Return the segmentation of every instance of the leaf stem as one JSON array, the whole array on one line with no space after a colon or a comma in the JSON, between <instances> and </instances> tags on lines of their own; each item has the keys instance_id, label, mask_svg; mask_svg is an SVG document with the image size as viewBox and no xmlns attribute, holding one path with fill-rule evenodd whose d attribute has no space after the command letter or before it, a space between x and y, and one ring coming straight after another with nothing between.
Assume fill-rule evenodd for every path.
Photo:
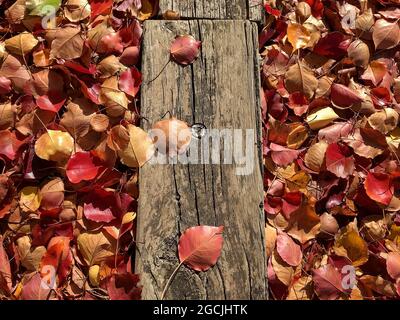
<instances>
[{"instance_id":1,"label":"leaf stem","mask_svg":"<svg viewBox=\"0 0 400 320\"><path fill-rule=\"evenodd\" d=\"M175 269L169 278L164 288L161 296L161 300L164 300L164 298L169 287L171 283L175 277L177 273L182 265L184 261L182 261Z\"/></svg>"}]
</instances>

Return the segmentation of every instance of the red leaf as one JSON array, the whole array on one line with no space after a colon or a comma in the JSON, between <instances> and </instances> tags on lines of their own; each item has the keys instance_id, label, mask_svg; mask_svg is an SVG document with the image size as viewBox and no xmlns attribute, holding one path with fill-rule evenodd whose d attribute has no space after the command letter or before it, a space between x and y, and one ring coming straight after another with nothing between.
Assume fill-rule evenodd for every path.
<instances>
[{"instance_id":1,"label":"red leaf","mask_svg":"<svg viewBox=\"0 0 400 320\"><path fill-rule=\"evenodd\" d=\"M340 178L347 178L348 176L353 174L354 168L354 160L351 150L348 146L344 145L339 145L338 143L334 143L329 145L326 151L326 164L327 170L331 172Z\"/></svg>"},{"instance_id":2,"label":"red leaf","mask_svg":"<svg viewBox=\"0 0 400 320\"><path fill-rule=\"evenodd\" d=\"M325 37L321 38L314 48L314 53L321 55L325 57L337 60L347 54L347 48L349 47L351 40L346 38L343 33L337 32L330 32Z\"/></svg>"},{"instance_id":3,"label":"red leaf","mask_svg":"<svg viewBox=\"0 0 400 320\"><path fill-rule=\"evenodd\" d=\"M131 68L121 73L119 80L119 86L120 90L133 97L135 97L138 92L139 92L140 86L142 82L142 76L140 72L135 67L131 67Z\"/></svg>"},{"instance_id":4,"label":"red leaf","mask_svg":"<svg viewBox=\"0 0 400 320\"><path fill-rule=\"evenodd\" d=\"M295 267L299 265L301 263L302 259L302 252L300 246L294 242L294 240L284 232L279 232L278 236L277 237L277 242L276 246L278 254L279 254L283 261L284 261L288 264Z\"/></svg>"},{"instance_id":5,"label":"red leaf","mask_svg":"<svg viewBox=\"0 0 400 320\"><path fill-rule=\"evenodd\" d=\"M281 15L281 11L277 9L272 8L269 4L264 4L264 9L265 7L266 12L276 17L277 18L279 18Z\"/></svg>"},{"instance_id":6,"label":"red leaf","mask_svg":"<svg viewBox=\"0 0 400 320\"><path fill-rule=\"evenodd\" d=\"M337 269L332 266L328 264L317 269L313 271L314 289L318 297L322 300L335 300L341 295L339 294L344 293L342 285L342 276Z\"/></svg>"},{"instance_id":7,"label":"red leaf","mask_svg":"<svg viewBox=\"0 0 400 320\"><path fill-rule=\"evenodd\" d=\"M172 60L173 60L177 63L185 66L190 64L194 62L194 60L198 57L201 45L201 41L197 41L193 36L186 35L176 37L171 46L171 52L170 50Z\"/></svg>"},{"instance_id":8,"label":"red leaf","mask_svg":"<svg viewBox=\"0 0 400 320\"><path fill-rule=\"evenodd\" d=\"M0 154L4 155L5 156L9 159L11 160L15 160L17 153L19 149L25 142L25 140L21 141L17 139L15 133L8 130L2 130L4 131L0 131Z\"/></svg>"},{"instance_id":9,"label":"red leaf","mask_svg":"<svg viewBox=\"0 0 400 320\"><path fill-rule=\"evenodd\" d=\"M312 15L317 18L321 18L323 16L324 6L321 0L305 0L305 2L309 4L311 8L312 12Z\"/></svg>"},{"instance_id":10,"label":"red leaf","mask_svg":"<svg viewBox=\"0 0 400 320\"><path fill-rule=\"evenodd\" d=\"M371 89L370 94L371 92L371 97L375 107L380 109L387 105L391 103L392 99L391 95L388 89L384 87L379 87Z\"/></svg>"},{"instance_id":11,"label":"red leaf","mask_svg":"<svg viewBox=\"0 0 400 320\"><path fill-rule=\"evenodd\" d=\"M390 252L387 257L386 262L387 271L390 276L395 280L400 279L400 254L396 252Z\"/></svg>"},{"instance_id":12,"label":"red leaf","mask_svg":"<svg viewBox=\"0 0 400 320\"><path fill-rule=\"evenodd\" d=\"M87 219L97 222L104 222L108 223L114 219L118 216L117 201L114 193L112 192L101 189L95 189L86 196L84 202L84 214Z\"/></svg>"},{"instance_id":13,"label":"red leaf","mask_svg":"<svg viewBox=\"0 0 400 320\"><path fill-rule=\"evenodd\" d=\"M96 165L94 158L90 152L77 152L70 158L67 164L66 169L66 173L68 178L70 182L75 183L73 184L79 183L84 180L89 181L95 178L99 171L100 166Z\"/></svg>"},{"instance_id":14,"label":"red leaf","mask_svg":"<svg viewBox=\"0 0 400 320\"><path fill-rule=\"evenodd\" d=\"M286 166L293 162L298 156L300 152L299 150L295 150L283 147L283 146L272 143L270 144L271 156L272 160L278 165L282 166Z\"/></svg>"},{"instance_id":15,"label":"red leaf","mask_svg":"<svg viewBox=\"0 0 400 320\"><path fill-rule=\"evenodd\" d=\"M291 192L287 193L283 196L282 207L282 213L287 220L291 219L290 218L291 213L292 213L300 207L302 200L302 193L298 191L294 192Z\"/></svg>"},{"instance_id":16,"label":"red leaf","mask_svg":"<svg viewBox=\"0 0 400 320\"><path fill-rule=\"evenodd\" d=\"M222 226L218 227L208 226L198 226L189 228L182 234L179 241L178 248L180 262L197 271L206 271L215 265L221 253L223 242L222 232L224 227Z\"/></svg>"},{"instance_id":17,"label":"red leaf","mask_svg":"<svg viewBox=\"0 0 400 320\"><path fill-rule=\"evenodd\" d=\"M289 98L288 107L292 109L297 116L300 116L307 112L309 107L309 103L306 97L303 93L299 92L295 92L291 94L290 94Z\"/></svg>"},{"instance_id":18,"label":"red leaf","mask_svg":"<svg viewBox=\"0 0 400 320\"><path fill-rule=\"evenodd\" d=\"M113 2L113 0L89 0L91 11L91 21L92 21L99 15L106 15L110 14L112 8Z\"/></svg>"},{"instance_id":19,"label":"red leaf","mask_svg":"<svg viewBox=\"0 0 400 320\"><path fill-rule=\"evenodd\" d=\"M139 61L140 57L140 48L136 46L132 46L125 49L119 59L121 63L127 66L132 66L136 65Z\"/></svg>"},{"instance_id":20,"label":"red leaf","mask_svg":"<svg viewBox=\"0 0 400 320\"><path fill-rule=\"evenodd\" d=\"M58 284L62 284L67 277L71 269L73 258L70 248L70 237L55 236L50 240L46 254L42 257L41 264L41 275L44 280L49 271L54 270L55 274L49 274L50 277L57 275L58 277Z\"/></svg>"},{"instance_id":21,"label":"red leaf","mask_svg":"<svg viewBox=\"0 0 400 320\"><path fill-rule=\"evenodd\" d=\"M331 94L330 96L333 103L337 106L343 108L348 108L352 106L353 104L358 103L363 101L363 99L357 95L357 93L345 86L340 84L334 83L331 87Z\"/></svg>"},{"instance_id":22,"label":"red leaf","mask_svg":"<svg viewBox=\"0 0 400 320\"><path fill-rule=\"evenodd\" d=\"M394 193L394 187L391 179L388 174L382 173L369 172L366 179L364 184L367 195L373 200L382 204L387 205L390 203Z\"/></svg>"},{"instance_id":23,"label":"red leaf","mask_svg":"<svg viewBox=\"0 0 400 320\"><path fill-rule=\"evenodd\" d=\"M61 93L55 92L48 92L48 94L36 98L36 103L39 108L43 110L46 110L54 112L58 112L64 104L66 100L65 95Z\"/></svg>"},{"instance_id":24,"label":"red leaf","mask_svg":"<svg viewBox=\"0 0 400 320\"><path fill-rule=\"evenodd\" d=\"M115 274L107 278L106 287L111 301L112 300L141 300L141 295L142 287L138 285L140 279L137 274L126 273L120 274Z\"/></svg>"}]
</instances>

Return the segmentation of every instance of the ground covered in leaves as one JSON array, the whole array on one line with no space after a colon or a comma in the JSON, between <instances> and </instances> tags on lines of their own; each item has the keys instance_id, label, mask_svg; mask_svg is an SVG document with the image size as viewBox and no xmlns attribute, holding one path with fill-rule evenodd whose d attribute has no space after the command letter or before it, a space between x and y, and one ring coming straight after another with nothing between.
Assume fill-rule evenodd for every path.
<instances>
[{"instance_id":1,"label":"ground covered in leaves","mask_svg":"<svg viewBox=\"0 0 400 320\"><path fill-rule=\"evenodd\" d=\"M274 299L400 299L400 202L399 185L400 169L399 156L400 130L399 125L400 80L398 72L400 32L399 26L400 4L399 0L345 1L322 0L286 1L273 0L266 3L267 20L259 38L263 62L262 67L263 97L265 186L266 240L270 294Z\"/></svg>"},{"instance_id":2,"label":"ground covered in leaves","mask_svg":"<svg viewBox=\"0 0 400 320\"><path fill-rule=\"evenodd\" d=\"M11 299L139 299L141 289L137 287L138 276L133 274L131 257L134 250L134 224L137 202L137 169L145 161L135 150L138 140L147 141L144 132L135 126L138 122L138 93L141 82L141 74L138 68L143 21L153 15L155 1L142 1L82 0L0 0L0 168L0 298Z\"/></svg>"}]
</instances>

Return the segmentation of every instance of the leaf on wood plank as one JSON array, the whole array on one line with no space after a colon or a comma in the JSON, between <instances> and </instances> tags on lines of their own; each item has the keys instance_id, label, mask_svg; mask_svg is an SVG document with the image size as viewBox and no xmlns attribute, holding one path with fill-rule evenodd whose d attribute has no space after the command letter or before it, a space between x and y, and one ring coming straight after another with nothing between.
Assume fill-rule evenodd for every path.
<instances>
[{"instance_id":1,"label":"leaf on wood plank","mask_svg":"<svg viewBox=\"0 0 400 320\"><path fill-rule=\"evenodd\" d=\"M197 58L199 54L201 46L201 42L196 40L193 36L189 35L182 35L175 38L171 45L170 53L171 55L171 59L177 63L185 66L193 63Z\"/></svg>"},{"instance_id":2,"label":"leaf on wood plank","mask_svg":"<svg viewBox=\"0 0 400 320\"><path fill-rule=\"evenodd\" d=\"M222 232L224 227L222 226L218 227L206 226L198 226L196 227L192 227L186 230L185 231L180 238L178 246L179 260L182 263L196 271L206 271L216 264L217 261L221 254L223 242Z\"/></svg>"}]
</instances>

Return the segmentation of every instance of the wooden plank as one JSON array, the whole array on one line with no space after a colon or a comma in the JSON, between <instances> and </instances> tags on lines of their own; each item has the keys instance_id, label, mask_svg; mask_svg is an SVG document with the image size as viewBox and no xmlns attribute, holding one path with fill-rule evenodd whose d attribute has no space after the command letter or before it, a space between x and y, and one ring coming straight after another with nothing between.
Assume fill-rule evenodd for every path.
<instances>
[{"instance_id":1,"label":"wooden plank","mask_svg":"<svg viewBox=\"0 0 400 320\"><path fill-rule=\"evenodd\" d=\"M201 20L197 21L147 21L145 25L142 69L144 74L141 114L150 121L142 124L147 130L168 111L189 123L202 123L208 128L251 129L256 145L251 155L254 162L254 168L250 175L237 175L238 164L147 164L140 171L140 191L138 215L136 270L142 274L143 299L159 299L167 280L178 263L177 252L177 243L182 232L190 227L200 225L225 226L223 251L217 265L205 273L194 272L183 266L168 290L167 299L266 299L266 263L264 243L263 182L262 178L260 125L259 66L257 51L257 25L248 21L227 21ZM171 61L156 80L148 84L146 82L154 78L169 59L169 47L172 40L179 34L191 34L202 41L202 53L193 65L184 68Z\"/></svg>"},{"instance_id":2,"label":"wooden plank","mask_svg":"<svg viewBox=\"0 0 400 320\"><path fill-rule=\"evenodd\" d=\"M239 19L260 22L262 17L261 0L233 0L229 1L223 0L160 0L160 6L161 12L165 12L167 10L173 10L179 12L182 18L215 19Z\"/></svg>"}]
</instances>

